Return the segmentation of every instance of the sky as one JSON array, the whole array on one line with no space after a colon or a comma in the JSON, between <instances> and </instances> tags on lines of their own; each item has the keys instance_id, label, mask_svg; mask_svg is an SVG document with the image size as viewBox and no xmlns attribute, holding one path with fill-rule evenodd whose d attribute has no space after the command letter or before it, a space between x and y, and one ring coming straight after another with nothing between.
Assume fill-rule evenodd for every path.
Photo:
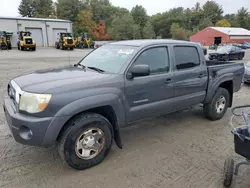
<instances>
[{"instance_id":1,"label":"sky","mask_svg":"<svg viewBox=\"0 0 250 188\"><path fill-rule=\"evenodd\" d=\"M130 10L136 5L141 5L146 8L147 11L149 15L155 14L161 12L163 12L175 7L181 6L185 8L190 8L194 6L197 1L201 3L202 6L207 0L152 0L110 0L111 3L116 6L124 7ZM216 0L217 3L223 6L223 9L225 14L230 13L236 13L239 8L243 7L248 8L250 9L250 0ZM14 17L19 16L18 13L18 7L20 3L21 0L0 0L1 4L0 9L0 16L9 16Z\"/></svg>"}]
</instances>

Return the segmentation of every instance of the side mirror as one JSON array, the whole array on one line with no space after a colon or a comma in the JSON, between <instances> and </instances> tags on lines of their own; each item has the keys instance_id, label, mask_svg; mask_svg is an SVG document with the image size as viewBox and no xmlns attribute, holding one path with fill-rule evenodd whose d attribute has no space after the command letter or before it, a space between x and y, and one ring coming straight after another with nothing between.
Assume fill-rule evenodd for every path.
<instances>
[{"instance_id":1,"label":"side mirror","mask_svg":"<svg viewBox=\"0 0 250 188\"><path fill-rule=\"evenodd\" d=\"M148 65L144 64L139 64L141 65L136 65L131 68L127 76L128 79L133 79L135 77L139 77L146 76L150 75L150 69Z\"/></svg>"}]
</instances>

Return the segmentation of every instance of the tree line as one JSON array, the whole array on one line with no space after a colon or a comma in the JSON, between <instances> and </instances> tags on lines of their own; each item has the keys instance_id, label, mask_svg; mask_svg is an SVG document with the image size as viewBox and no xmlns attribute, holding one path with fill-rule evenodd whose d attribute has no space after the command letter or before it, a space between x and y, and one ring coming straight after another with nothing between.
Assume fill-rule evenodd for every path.
<instances>
[{"instance_id":1,"label":"tree line","mask_svg":"<svg viewBox=\"0 0 250 188\"><path fill-rule=\"evenodd\" d=\"M171 9L165 12L149 16L145 8L141 5L137 5L130 11L125 8L115 6L108 0L58 0L54 4L52 0L22 0L18 9L20 15L24 17L31 17L52 18L72 20L73 24L73 30L74 34L79 35L83 33L86 33L97 40L107 40L111 39L116 40L141 39L149 39L158 37L163 38L169 38L186 40L195 33L209 26L230 27L242 27L250 30L250 15L249 10L243 7L238 10L237 13L223 15L224 12L222 6L212 0L208 1L202 6L198 2L191 8L187 8L179 7Z\"/></svg>"}]
</instances>

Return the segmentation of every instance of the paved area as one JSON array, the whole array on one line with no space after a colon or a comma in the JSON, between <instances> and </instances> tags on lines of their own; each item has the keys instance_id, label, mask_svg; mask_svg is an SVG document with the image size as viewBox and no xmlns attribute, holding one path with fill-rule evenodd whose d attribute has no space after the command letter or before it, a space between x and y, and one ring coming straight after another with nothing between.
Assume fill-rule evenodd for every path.
<instances>
[{"instance_id":1,"label":"paved area","mask_svg":"<svg viewBox=\"0 0 250 188\"><path fill-rule=\"evenodd\" d=\"M242 160L242 158L234 154L233 137L230 131L229 120L232 112L228 111L226 115L222 120L215 122L208 121L204 118L201 106L197 106L187 110L147 120L136 124L132 127L121 130L124 143L124 149L120 150L114 145L110 154L104 162L97 166L88 170L82 171L75 171L62 162L57 153L55 148L46 149L27 146L16 143L8 130L2 109L0 109L0 187L9 188L9 187L30 188L40 187L43 188L107 188L193 188L222 188L222 178L223 164L226 157L231 155L237 160ZM35 52L21 52L16 50L0 52L0 96L4 95L8 81L13 77L39 69L64 65L68 64L70 58L70 63L74 63L80 60L88 51L82 50L76 50L72 52L63 51L47 48L39 49ZM250 173L250 167L244 167L240 169L239 176L235 182L233 187L240 188L248 188L250 185L249 177ZM244 85L241 90L234 96L234 105L245 104L250 103L249 96L250 90L250 86ZM248 51L244 61L250 61L250 51ZM2 100L0 100L0 105L2 105Z\"/></svg>"}]
</instances>

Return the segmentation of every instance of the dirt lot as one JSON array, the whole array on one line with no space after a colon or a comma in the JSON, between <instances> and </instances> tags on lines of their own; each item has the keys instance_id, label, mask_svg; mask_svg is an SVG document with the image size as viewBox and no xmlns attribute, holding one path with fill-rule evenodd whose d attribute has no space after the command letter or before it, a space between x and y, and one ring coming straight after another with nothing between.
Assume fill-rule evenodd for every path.
<instances>
[{"instance_id":1,"label":"dirt lot","mask_svg":"<svg viewBox=\"0 0 250 188\"><path fill-rule=\"evenodd\" d=\"M225 158L229 155L233 155L236 160L243 159L234 154L233 142L233 138L230 132L229 119L231 115L230 110L222 120L215 122L208 121L203 116L202 108L198 106L188 110L152 119L138 123L133 127L122 130L122 135L124 143L124 149L120 150L114 145L109 156L103 163L95 167L85 171L76 171L63 164L57 153L55 148L46 149L20 145L13 140L7 127L2 108L0 110L0 187L15 187L24 188L46 187L67 188L71 187L82 188L129 188L222 188L222 177L223 165ZM8 52L0 52L0 96L3 96L6 89L7 82L14 77L38 69L68 64L68 52L51 49L38 49L37 52L20 52L15 50ZM246 188L250 186L249 176L250 174L250 167L243 167L234 186L238 188ZM235 95L234 105L250 103L249 98L250 86L244 85L240 92ZM78 61L87 52L82 50L76 50L70 53L71 63ZM250 51L248 51L244 61L250 61Z\"/></svg>"}]
</instances>

